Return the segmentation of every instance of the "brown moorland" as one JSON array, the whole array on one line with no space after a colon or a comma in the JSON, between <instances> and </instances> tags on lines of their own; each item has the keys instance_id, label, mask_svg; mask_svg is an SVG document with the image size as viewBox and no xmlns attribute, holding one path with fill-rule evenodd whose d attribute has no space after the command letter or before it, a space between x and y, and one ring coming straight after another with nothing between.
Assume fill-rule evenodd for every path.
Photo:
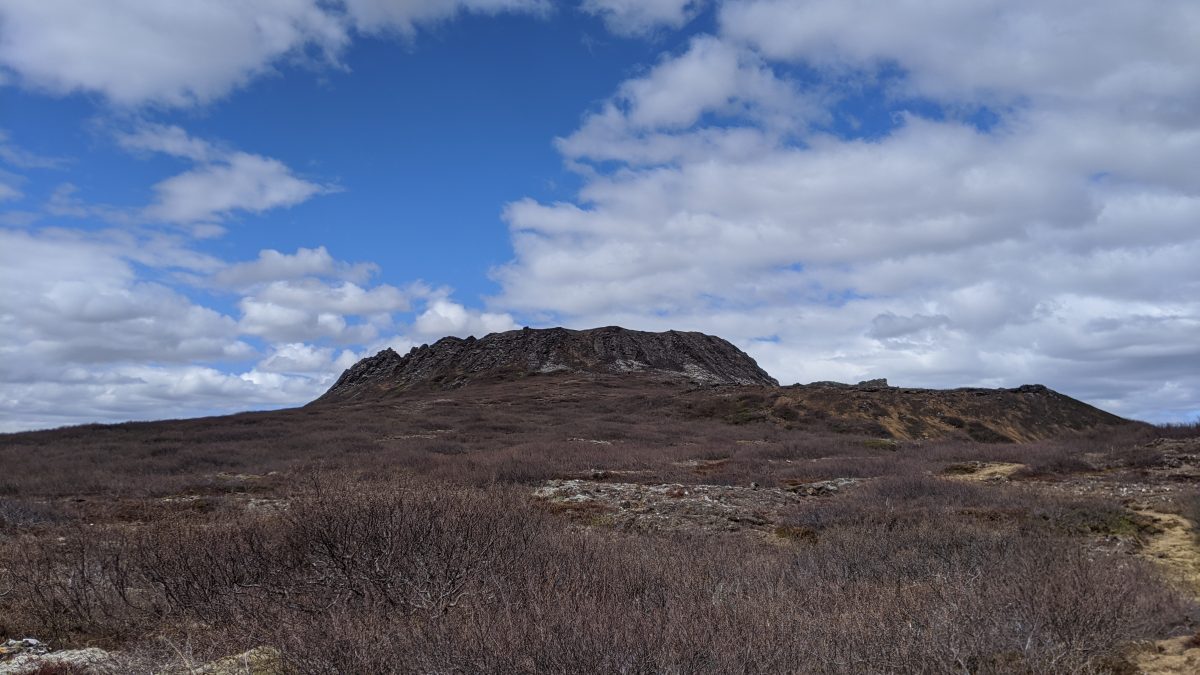
<instances>
[{"instance_id":1,"label":"brown moorland","mask_svg":"<svg viewBox=\"0 0 1200 675\"><path fill-rule=\"evenodd\" d=\"M59 651L100 647L103 659L53 672L197 672L221 657L249 653L232 672L917 672L1020 673L1176 671L1188 667L1197 620L1194 521L1200 514L1200 427L1132 424L1042 390L903 390L870 383L860 386L696 385L655 373L509 373L447 387L418 387L347 402L195 420L99 425L0 436L0 639L37 638ZM1004 438L969 431L973 419Z\"/></svg>"}]
</instances>

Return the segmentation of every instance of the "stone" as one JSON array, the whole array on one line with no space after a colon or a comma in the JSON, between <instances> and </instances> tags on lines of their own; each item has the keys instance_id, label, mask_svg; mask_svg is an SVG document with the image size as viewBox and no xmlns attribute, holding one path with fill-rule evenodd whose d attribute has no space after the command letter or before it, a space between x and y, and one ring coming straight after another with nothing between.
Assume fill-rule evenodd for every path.
<instances>
[{"instance_id":1,"label":"stone","mask_svg":"<svg viewBox=\"0 0 1200 675\"><path fill-rule=\"evenodd\" d=\"M112 655L102 649L92 648L53 651L49 646L34 638L26 638L18 640L10 639L0 645L0 675L24 675L42 672L55 672L69 669L69 673L85 669L89 672L105 672L104 665L111 660Z\"/></svg>"}]
</instances>

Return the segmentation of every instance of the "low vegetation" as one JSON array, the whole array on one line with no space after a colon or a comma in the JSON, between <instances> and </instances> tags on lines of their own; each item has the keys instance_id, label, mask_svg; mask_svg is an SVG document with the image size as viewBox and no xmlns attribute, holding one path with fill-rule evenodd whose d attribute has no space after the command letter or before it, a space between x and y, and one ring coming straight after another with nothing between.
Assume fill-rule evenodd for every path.
<instances>
[{"instance_id":1,"label":"low vegetation","mask_svg":"<svg viewBox=\"0 0 1200 675\"><path fill-rule=\"evenodd\" d=\"M1155 640L1196 632L1193 591L1140 552L1156 534L1147 510L1194 517L1200 501L1186 476L1200 466L1200 428L1134 426L1031 443L899 440L698 414L678 390L630 379L578 385L546 377L542 387L486 386L339 410L314 408L205 420L77 428L0 437L0 549L0 639L34 636L58 648L99 647L109 651L111 672L164 672L256 649L282 672L655 672L994 673L1135 672L1138 652ZM737 489L721 524L674 515L697 485L709 501L724 499L718 485ZM535 498L549 484L621 486L610 500L587 504L569 494Z\"/></svg>"}]
</instances>

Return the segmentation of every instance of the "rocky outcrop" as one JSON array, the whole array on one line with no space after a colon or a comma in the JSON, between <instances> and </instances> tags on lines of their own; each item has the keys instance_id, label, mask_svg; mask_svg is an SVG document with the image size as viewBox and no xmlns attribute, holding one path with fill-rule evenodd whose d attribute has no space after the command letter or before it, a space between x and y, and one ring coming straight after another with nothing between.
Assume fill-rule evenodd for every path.
<instances>
[{"instance_id":1,"label":"rocky outcrop","mask_svg":"<svg viewBox=\"0 0 1200 675\"><path fill-rule=\"evenodd\" d=\"M517 374L571 372L614 374L636 372L658 373L705 384L778 385L752 358L724 339L696 332L669 331L658 333L629 330L615 326L588 330L548 329L524 329L487 335L481 339L448 337L413 349L403 356L388 348L348 369L319 401L368 399L381 392L426 385L438 388L456 388L477 379Z\"/></svg>"},{"instance_id":2,"label":"rocky outcrop","mask_svg":"<svg viewBox=\"0 0 1200 675\"><path fill-rule=\"evenodd\" d=\"M109 652L96 648L75 649L55 651L43 642L33 638L9 639L0 645L0 675L33 675L49 673L95 673L118 672L111 664L112 656Z\"/></svg>"}]
</instances>

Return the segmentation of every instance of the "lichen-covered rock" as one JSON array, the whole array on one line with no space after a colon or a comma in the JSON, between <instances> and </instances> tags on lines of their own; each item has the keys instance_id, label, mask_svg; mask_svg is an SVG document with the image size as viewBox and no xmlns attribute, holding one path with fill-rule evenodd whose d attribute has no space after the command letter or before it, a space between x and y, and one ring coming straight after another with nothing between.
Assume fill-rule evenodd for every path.
<instances>
[{"instance_id":1,"label":"lichen-covered rock","mask_svg":"<svg viewBox=\"0 0 1200 675\"><path fill-rule=\"evenodd\" d=\"M789 509L807 498L831 495L862 480L853 478L840 479L792 485L784 488L767 488L754 485L748 487L705 484L643 484L570 479L549 480L534 491L533 496L566 510L589 514L598 522L643 530L687 531L694 530L723 531L752 530L767 531Z\"/></svg>"},{"instance_id":2,"label":"lichen-covered rock","mask_svg":"<svg viewBox=\"0 0 1200 675\"><path fill-rule=\"evenodd\" d=\"M0 675L23 675L44 672L92 672L103 673L112 670L105 667L111 662L112 655L101 649L93 648L53 651L44 643L31 637L19 640L9 640L0 646Z\"/></svg>"}]
</instances>

